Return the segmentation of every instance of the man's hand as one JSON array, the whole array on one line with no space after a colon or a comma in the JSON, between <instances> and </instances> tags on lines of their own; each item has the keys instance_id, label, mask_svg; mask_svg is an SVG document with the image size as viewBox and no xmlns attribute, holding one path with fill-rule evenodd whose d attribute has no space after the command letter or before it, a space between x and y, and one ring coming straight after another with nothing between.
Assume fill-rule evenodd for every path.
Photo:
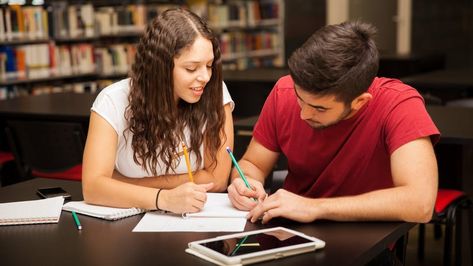
<instances>
[{"instance_id":1,"label":"man's hand","mask_svg":"<svg viewBox=\"0 0 473 266\"><path fill-rule=\"evenodd\" d=\"M229 198L232 203L237 209L244 210L250 210L254 208L258 203L258 201L263 201L267 195L262 184L258 181L254 179L248 177L248 181L252 189L246 187L244 181L240 178L235 178L227 189Z\"/></svg>"},{"instance_id":2,"label":"man's hand","mask_svg":"<svg viewBox=\"0 0 473 266\"><path fill-rule=\"evenodd\" d=\"M311 203L314 199L306 198L287 191L283 189L279 189L277 192L268 197L264 201L260 201L250 212L247 217L249 219L254 223L261 217L263 225L275 217L282 217L300 222L313 222L316 218L315 207Z\"/></svg>"}]
</instances>

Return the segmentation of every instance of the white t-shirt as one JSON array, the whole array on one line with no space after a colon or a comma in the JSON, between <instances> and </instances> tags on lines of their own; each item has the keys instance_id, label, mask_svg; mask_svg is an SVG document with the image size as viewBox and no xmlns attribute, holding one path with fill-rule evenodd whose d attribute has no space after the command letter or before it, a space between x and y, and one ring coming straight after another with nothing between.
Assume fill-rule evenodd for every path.
<instances>
[{"instance_id":1,"label":"white t-shirt","mask_svg":"<svg viewBox=\"0 0 473 266\"><path fill-rule=\"evenodd\" d=\"M93 104L91 110L95 112L107 121L114 129L118 136L118 141L117 154L115 162L115 169L125 176L135 178L140 178L148 176L152 176L152 174L145 171L142 166L135 163L133 159L133 151L131 145L132 136L130 130L126 131L127 140L126 142L123 133L128 126L125 116L125 110L129 103L128 98L130 88L129 84L130 80L129 78L117 82L103 89L97 97ZM177 167L173 170L178 174L187 173L187 170L184 156L179 156ZM234 107L234 103L224 82L223 85L223 105L230 103L232 111ZM194 153L190 153L191 166L193 171L203 168L203 163L199 166L196 165L196 157ZM161 160L158 160L157 171L158 176L165 174L165 167ZM190 135L187 127L184 132L186 143L190 143ZM203 156L203 144L199 150ZM177 150L181 151L182 147Z\"/></svg>"}]
</instances>

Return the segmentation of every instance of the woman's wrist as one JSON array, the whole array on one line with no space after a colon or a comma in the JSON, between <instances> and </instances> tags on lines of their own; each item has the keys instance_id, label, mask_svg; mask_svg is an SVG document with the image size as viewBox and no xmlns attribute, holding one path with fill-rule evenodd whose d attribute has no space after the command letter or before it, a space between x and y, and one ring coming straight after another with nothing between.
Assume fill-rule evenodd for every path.
<instances>
[{"instance_id":1,"label":"woman's wrist","mask_svg":"<svg viewBox=\"0 0 473 266\"><path fill-rule=\"evenodd\" d=\"M155 200L155 207L157 211L159 211L163 210L160 206L159 201L160 195L162 191L162 189L158 189Z\"/></svg>"},{"instance_id":2,"label":"woman's wrist","mask_svg":"<svg viewBox=\"0 0 473 266\"><path fill-rule=\"evenodd\" d=\"M159 193L159 197L157 197L156 206L158 211L168 211L167 203L166 198L166 194L167 194L169 190L165 189L158 189L161 190L157 193Z\"/></svg>"}]
</instances>

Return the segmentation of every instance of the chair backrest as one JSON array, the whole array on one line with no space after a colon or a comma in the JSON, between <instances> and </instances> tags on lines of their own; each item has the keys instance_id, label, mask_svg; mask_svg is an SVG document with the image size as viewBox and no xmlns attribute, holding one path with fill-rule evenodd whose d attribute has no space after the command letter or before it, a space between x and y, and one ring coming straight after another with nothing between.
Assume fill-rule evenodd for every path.
<instances>
[{"instance_id":1,"label":"chair backrest","mask_svg":"<svg viewBox=\"0 0 473 266\"><path fill-rule=\"evenodd\" d=\"M8 140L16 159L21 174L25 176L31 174L31 171L37 171L49 173L60 172L81 164L85 139L81 124L68 122L42 121L7 121L6 132Z\"/></svg>"}]
</instances>

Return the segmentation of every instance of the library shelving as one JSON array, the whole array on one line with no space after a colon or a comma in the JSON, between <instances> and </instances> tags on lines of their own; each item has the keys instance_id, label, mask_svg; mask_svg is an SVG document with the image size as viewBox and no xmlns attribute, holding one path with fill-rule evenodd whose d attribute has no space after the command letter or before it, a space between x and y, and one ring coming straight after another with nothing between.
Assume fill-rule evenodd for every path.
<instances>
[{"instance_id":1,"label":"library shelving","mask_svg":"<svg viewBox=\"0 0 473 266\"><path fill-rule=\"evenodd\" d=\"M57 92L61 91L94 92L98 89L109 84L114 80L126 77L133 60L136 49L135 45L149 20L164 10L172 7L183 6L184 1L128 1L124 2L110 1L47 1L41 5L24 4L0 5L0 99L13 97L26 94L33 94Z\"/></svg>"},{"instance_id":2,"label":"library shelving","mask_svg":"<svg viewBox=\"0 0 473 266\"><path fill-rule=\"evenodd\" d=\"M231 1L208 1L207 18L212 29L218 33L221 46L222 58L224 69L233 70L243 70L252 68L271 67L282 67L284 64L285 53L284 44L284 0L233 0Z\"/></svg>"},{"instance_id":3,"label":"library shelving","mask_svg":"<svg viewBox=\"0 0 473 266\"><path fill-rule=\"evenodd\" d=\"M33 5L31 0L25 5L16 5L0 4L0 99L25 94L47 93L61 91L93 92L118 79L126 77L135 54L135 46L147 23L155 16L166 9L179 6L189 8L203 17L217 34L221 43L223 68L227 73L235 71L247 72L257 68L284 68L287 56L298 46L318 27L323 26L325 19L325 0L158 0L127 0L123 1L103 0L62 0L46 1L41 5Z\"/></svg>"}]
</instances>

